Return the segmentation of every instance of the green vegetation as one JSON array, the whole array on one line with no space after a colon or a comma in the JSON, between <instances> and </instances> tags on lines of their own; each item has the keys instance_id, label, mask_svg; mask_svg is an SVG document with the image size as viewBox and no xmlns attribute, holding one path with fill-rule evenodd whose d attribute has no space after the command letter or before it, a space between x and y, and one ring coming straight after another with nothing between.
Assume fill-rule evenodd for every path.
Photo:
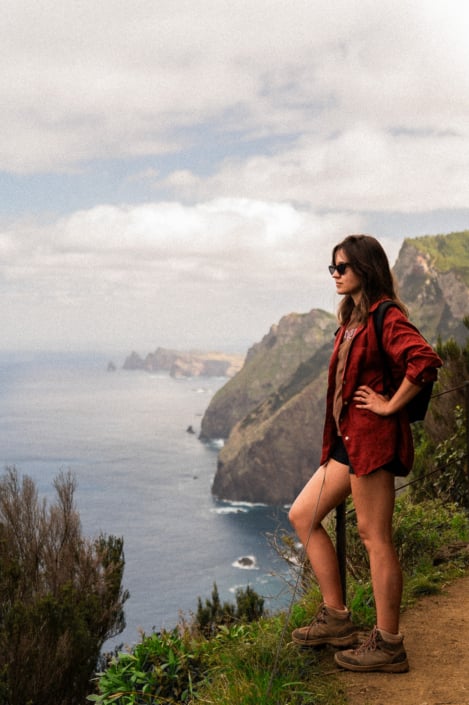
<instances>
[{"instance_id":1,"label":"green vegetation","mask_svg":"<svg viewBox=\"0 0 469 705\"><path fill-rule=\"evenodd\" d=\"M414 238L408 242L430 256L435 267L442 272L453 270L461 275L466 285L469 286L469 230L466 231L435 236L426 236Z\"/></svg>"},{"instance_id":2,"label":"green vegetation","mask_svg":"<svg viewBox=\"0 0 469 705\"><path fill-rule=\"evenodd\" d=\"M144 638L131 654L123 653L114 658L106 671L99 677L98 694L88 698L101 705L129 705L175 703L222 705L268 705L272 703L324 705L344 705L345 701L336 679L321 672L321 653L313 650L299 650L291 644L282 644L285 637L285 615L267 618L263 617L251 622L242 622L219 626L215 634L209 639L202 636L194 627L156 634ZM301 623L299 619L288 624L288 631ZM298 610L297 615L303 617L305 612Z\"/></svg>"},{"instance_id":3,"label":"green vegetation","mask_svg":"<svg viewBox=\"0 0 469 705\"><path fill-rule=\"evenodd\" d=\"M211 600L207 599L204 606L200 597L198 599L198 607L196 617L197 628L203 636L210 637L216 635L221 626L229 626L233 624L243 622L243 623L255 621L263 616L264 610L264 599L261 597L249 586L245 589L238 589L236 593L236 608L230 603L221 603L219 596L217 585L214 584Z\"/></svg>"},{"instance_id":4,"label":"green vegetation","mask_svg":"<svg viewBox=\"0 0 469 705\"><path fill-rule=\"evenodd\" d=\"M78 515L74 508L75 482L70 474L60 474L54 483L58 499L49 507L39 502L34 482L26 476L21 481L15 469L9 469L0 480L0 705L83 705L102 645L106 639L119 633L124 627L123 603L128 596L120 590L124 564L122 539L102 536L93 542L83 539Z\"/></svg>"},{"instance_id":5,"label":"green vegetation","mask_svg":"<svg viewBox=\"0 0 469 705\"><path fill-rule=\"evenodd\" d=\"M114 703L121 705L137 705L141 703L162 703L167 702L186 703L193 693L193 683L199 683L201 675L200 670L203 652L203 648L186 633L181 635L175 630L151 635L135 647L132 653L123 653L113 660L105 672L101 675L99 683L101 695L89 695L88 700L103 704Z\"/></svg>"},{"instance_id":6,"label":"green vegetation","mask_svg":"<svg viewBox=\"0 0 469 705\"><path fill-rule=\"evenodd\" d=\"M418 501L428 498L439 498L445 501L454 503L469 510L469 476L466 440L465 396L464 381L469 381L469 337L464 346L451 339L444 344L440 342L436 349L444 362L429 410L424 426L417 433L417 438L413 477L417 480L412 487L413 498ZM469 318L463 322L469 329ZM450 389L450 393L443 392Z\"/></svg>"}]
</instances>

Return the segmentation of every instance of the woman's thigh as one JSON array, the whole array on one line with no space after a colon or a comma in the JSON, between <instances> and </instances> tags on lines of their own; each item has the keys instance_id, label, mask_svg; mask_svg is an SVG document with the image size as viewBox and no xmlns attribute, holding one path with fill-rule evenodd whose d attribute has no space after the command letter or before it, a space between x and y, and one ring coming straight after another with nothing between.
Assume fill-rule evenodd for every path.
<instances>
[{"instance_id":1,"label":"woman's thigh","mask_svg":"<svg viewBox=\"0 0 469 705\"><path fill-rule=\"evenodd\" d=\"M330 511L346 499L350 492L350 475L348 466L331 459L317 470L294 501L289 513L290 519L295 526L306 521L318 525Z\"/></svg>"},{"instance_id":2,"label":"woman's thigh","mask_svg":"<svg viewBox=\"0 0 469 705\"><path fill-rule=\"evenodd\" d=\"M388 541L392 540L392 520L395 500L394 475L387 470L381 469L371 474L358 477L352 474L351 481L351 490L357 517L357 522L360 533L364 539L374 539Z\"/></svg>"}]
</instances>

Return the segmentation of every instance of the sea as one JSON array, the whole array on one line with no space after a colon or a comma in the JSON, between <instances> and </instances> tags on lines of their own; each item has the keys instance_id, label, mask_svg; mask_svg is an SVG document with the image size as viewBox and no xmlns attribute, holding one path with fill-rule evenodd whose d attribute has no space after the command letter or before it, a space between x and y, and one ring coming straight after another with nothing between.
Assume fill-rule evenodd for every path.
<instances>
[{"instance_id":1,"label":"sea","mask_svg":"<svg viewBox=\"0 0 469 705\"><path fill-rule=\"evenodd\" d=\"M168 375L121 369L123 360L113 361L115 369L109 369L109 357L100 353L0 353L0 465L2 474L9 466L34 480L40 496L50 503L54 498L53 479L62 471L71 471L78 482L75 497L84 536L114 535L124 538L125 566L123 586L131 595L125 604L126 630L103 645L106 650L137 643L143 634L175 627L181 618L190 619L197 609L198 598L210 599L215 582L222 601L235 603L236 589L250 586L265 599L265 607L272 612L287 606L291 596L289 567L273 548L269 536L281 530L288 530L287 508L219 501L211 493L221 442L203 443L198 437L203 414L216 391L228 381L223 378L173 378Z\"/></svg>"}]
</instances>

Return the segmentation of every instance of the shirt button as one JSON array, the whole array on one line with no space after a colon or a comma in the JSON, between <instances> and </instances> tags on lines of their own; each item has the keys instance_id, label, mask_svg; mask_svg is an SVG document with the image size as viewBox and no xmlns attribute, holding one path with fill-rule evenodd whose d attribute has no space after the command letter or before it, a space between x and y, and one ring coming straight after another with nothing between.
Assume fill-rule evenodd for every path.
<instances>
[{"instance_id":1,"label":"shirt button","mask_svg":"<svg viewBox=\"0 0 469 705\"><path fill-rule=\"evenodd\" d=\"M344 440L347 441L351 440L350 439L350 437L349 436L345 436Z\"/></svg>"}]
</instances>

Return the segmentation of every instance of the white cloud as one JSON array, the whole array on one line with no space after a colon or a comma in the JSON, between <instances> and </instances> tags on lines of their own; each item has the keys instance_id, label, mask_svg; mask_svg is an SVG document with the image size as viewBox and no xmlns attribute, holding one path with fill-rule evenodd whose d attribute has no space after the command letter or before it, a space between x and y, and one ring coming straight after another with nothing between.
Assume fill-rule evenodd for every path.
<instances>
[{"instance_id":1,"label":"white cloud","mask_svg":"<svg viewBox=\"0 0 469 705\"><path fill-rule=\"evenodd\" d=\"M464 149L468 145L469 53L464 27L469 11L463 2L398 1L322 2L254 0L229 3L222 0L139 2L83 2L43 0L37 3L6 0L0 32L3 69L0 90L2 129L0 137L0 167L14 171L62 170L95 158L158 154L186 148L189 138L186 127L209 124L250 137L303 134L323 141L336 131L351 135L358 124L385 139L390 128L456 131Z\"/></svg>"},{"instance_id":2,"label":"white cloud","mask_svg":"<svg viewBox=\"0 0 469 705\"><path fill-rule=\"evenodd\" d=\"M331 210L416 212L444 208L466 208L469 189L469 139L458 135L399 131L393 134L357 125L354 129L332 136L329 140L301 138L296 145L273 156L260 155L245 159L228 159L214 176L204 178L188 172L173 172L161 183L188 197L204 198L209 195L221 197L229 194L240 197L255 193L259 198L308 203L317 208Z\"/></svg>"},{"instance_id":3,"label":"white cloud","mask_svg":"<svg viewBox=\"0 0 469 705\"><path fill-rule=\"evenodd\" d=\"M77 346L97 344L133 347L139 343L152 347L162 343L160 336L173 345L215 344L219 347L249 344L263 335L271 324L290 310L304 311L315 306L330 308L335 304L327 270L332 246L351 223L349 216L320 217L286 204L250 200L222 199L189 206L173 203L148 204L134 207L98 206L87 211L78 212L42 228L18 224L0 235L2 298L5 309L17 311L12 318L3 321L3 343L16 335L18 319L22 321L23 345L29 339L39 340L41 346L55 346L65 339Z\"/></svg>"}]
</instances>

